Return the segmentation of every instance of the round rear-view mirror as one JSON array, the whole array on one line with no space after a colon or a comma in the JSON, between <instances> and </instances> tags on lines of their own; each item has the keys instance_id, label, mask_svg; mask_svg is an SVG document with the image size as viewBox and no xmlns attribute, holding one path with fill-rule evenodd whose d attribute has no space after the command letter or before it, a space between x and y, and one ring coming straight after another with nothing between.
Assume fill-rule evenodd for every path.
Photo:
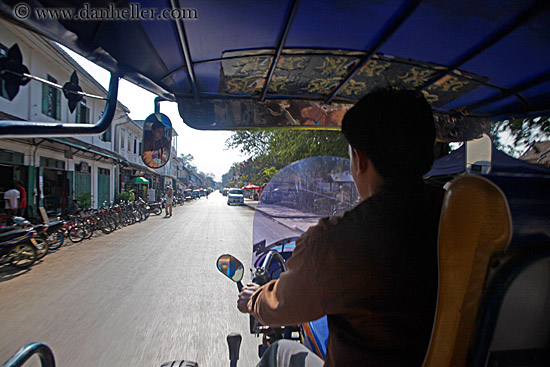
<instances>
[{"instance_id":1,"label":"round rear-view mirror","mask_svg":"<svg viewBox=\"0 0 550 367\"><path fill-rule=\"evenodd\" d=\"M217 267L220 272L235 282L239 282L242 280L244 272L244 267L242 263L238 259L231 255L226 254L220 256L217 261Z\"/></svg>"},{"instance_id":2,"label":"round rear-view mirror","mask_svg":"<svg viewBox=\"0 0 550 367\"><path fill-rule=\"evenodd\" d=\"M172 134L172 125L170 119L165 115L161 113L154 113L149 115L144 122L141 158L144 164L151 168L161 168L167 163L170 157Z\"/></svg>"}]
</instances>

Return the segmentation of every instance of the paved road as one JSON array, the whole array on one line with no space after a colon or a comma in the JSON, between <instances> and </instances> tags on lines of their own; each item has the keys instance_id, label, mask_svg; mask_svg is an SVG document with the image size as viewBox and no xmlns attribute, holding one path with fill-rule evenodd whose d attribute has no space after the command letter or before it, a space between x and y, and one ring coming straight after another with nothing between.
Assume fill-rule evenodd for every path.
<instances>
[{"instance_id":1,"label":"paved road","mask_svg":"<svg viewBox=\"0 0 550 367\"><path fill-rule=\"evenodd\" d=\"M244 335L239 366L254 366L257 362L257 349L260 339L248 334L248 318L236 310L237 287L217 271L214 263L221 253L232 253L243 261L247 270L250 266L253 216L255 211L247 207L227 207L225 199L218 193L213 193L208 200L204 198L176 208L172 218L152 217L146 222L121 229L109 235L99 235L91 240L65 246L55 253L49 255L26 272L16 272L0 269L0 362L5 361L22 346L33 341L43 341L53 348L58 366L94 367L99 366L134 366L155 367L166 361L177 359L196 360L202 366L228 366L228 352L225 337L229 332L238 332Z\"/></svg>"}]
</instances>

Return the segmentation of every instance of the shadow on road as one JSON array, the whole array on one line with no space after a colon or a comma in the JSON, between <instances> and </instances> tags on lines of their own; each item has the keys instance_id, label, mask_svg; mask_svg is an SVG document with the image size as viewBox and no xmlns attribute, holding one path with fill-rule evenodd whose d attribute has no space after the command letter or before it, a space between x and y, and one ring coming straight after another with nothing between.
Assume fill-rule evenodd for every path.
<instances>
[{"instance_id":1,"label":"shadow on road","mask_svg":"<svg viewBox=\"0 0 550 367\"><path fill-rule=\"evenodd\" d=\"M6 265L1 268L0 269L0 282L8 281L15 278L19 276L30 272L32 268L32 267L25 269L18 269L13 267L9 265ZM36 263L32 265L36 265Z\"/></svg>"}]
</instances>

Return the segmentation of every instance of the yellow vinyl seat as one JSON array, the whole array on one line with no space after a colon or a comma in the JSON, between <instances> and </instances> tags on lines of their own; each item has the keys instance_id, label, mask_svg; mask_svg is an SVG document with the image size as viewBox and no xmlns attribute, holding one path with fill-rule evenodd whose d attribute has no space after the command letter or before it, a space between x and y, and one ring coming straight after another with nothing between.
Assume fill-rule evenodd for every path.
<instances>
[{"instance_id":1,"label":"yellow vinyl seat","mask_svg":"<svg viewBox=\"0 0 550 367\"><path fill-rule=\"evenodd\" d=\"M512 234L512 224L509 206L505 195L494 183L480 176L461 176L452 181L446 193L442 209L439 231L438 251L439 283L436 314L430 343L424 363L424 367L466 366L468 354L474 332L477 312L483 292L491 257L505 249L510 242Z\"/></svg>"}]
</instances>

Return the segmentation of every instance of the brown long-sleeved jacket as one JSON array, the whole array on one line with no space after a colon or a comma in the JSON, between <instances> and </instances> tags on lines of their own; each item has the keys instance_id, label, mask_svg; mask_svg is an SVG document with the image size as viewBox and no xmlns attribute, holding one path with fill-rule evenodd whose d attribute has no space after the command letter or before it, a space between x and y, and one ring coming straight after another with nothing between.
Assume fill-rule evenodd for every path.
<instances>
[{"instance_id":1,"label":"brown long-sleeved jacket","mask_svg":"<svg viewBox=\"0 0 550 367\"><path fill-rule=\"evenodd\" d=\"M422 362L429 342L435 310L437 287L437 232L444 190L418 181L385 184L381 191L342 216L325 218L301 236L288 263L288 271L255 292L249 303L249 308L263 325L292 325L314 320L326 314L328 318L329 338L325 366L419 366Z\"/></svg>"}]
</instances>

